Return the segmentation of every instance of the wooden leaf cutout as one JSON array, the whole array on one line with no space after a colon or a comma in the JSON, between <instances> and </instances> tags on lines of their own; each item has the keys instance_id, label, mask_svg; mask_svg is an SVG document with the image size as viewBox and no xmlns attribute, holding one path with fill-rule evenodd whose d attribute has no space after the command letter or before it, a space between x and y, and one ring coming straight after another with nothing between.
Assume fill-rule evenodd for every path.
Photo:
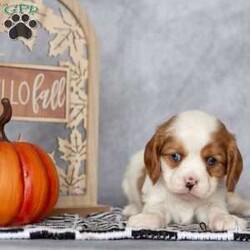
<instances>
[{"instance_id":1,"label":"wooden leaf cutout","mask_svg":"<svg viewBox=\"0 0 250 250\"><path fill-rule=\"evenodd\" d=\"M86 142L82 140L82 135L77 129L73 129L70 135L69 141L61 138L58 138L59 150L62 154L61 159L62 159L71 163L73 162L76 163L84 159L86 159Z\"/></svg>"},{"instance_id":2,"label":"wooden leaf cutout","mask_svg":"<svg viewBox=\"0 0 250 250\"><path fill-rule=\"evenodd\" d=\"M71 101L70 108L69 123L66 125L71 128L77 127L82 121L85 128L87 127L87 105L88 101L87 96L85 89L84 82L86 81L87 77L87 71L88 61L83 59L76 65L68 62L60 62L60 65L65 67L67 66L70 70L70 80L72 84L71 87Z\"/></svg>"},{"instance_id":3,"label":"wooden leaf cutout","mask_svg":"<svg viewBox=\"0 0 250 250\"><path fill-rule=\"evenodd\" d=\"M56 56L65 53L68 49L72 60L78 61L82 59L84 49L85 39L84 33L79 25L69 12L60 9L60 15L55 15L52 10L44 6L42 10L42 15L46 16L46 18L41 17L40 21L41 21L43 27L51 34L55 34L53 40L49 42L50 47L49 52L49 56ZM75 53L80 53L78 54Z\"/></svg>"}]
</instances>

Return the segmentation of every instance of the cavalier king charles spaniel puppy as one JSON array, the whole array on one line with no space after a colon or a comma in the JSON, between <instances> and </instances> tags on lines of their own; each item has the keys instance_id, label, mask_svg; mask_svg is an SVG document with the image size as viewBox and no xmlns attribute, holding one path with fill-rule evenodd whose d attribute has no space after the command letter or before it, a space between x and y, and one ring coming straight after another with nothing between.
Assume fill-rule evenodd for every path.
<instances>
[{"instance_id":1,"label":"cavalier king charles spaniel puppy","mask_svg":"<svg viewBox=\"0 0 250 250\"><path fill-rule=\"evenodd\" d=\"M123 214L128 216L128 226L135 228L145 228L152 229L161 228L171 223L187 224L195 222L204 222L210 229L219 231L238 228L245 229L247 224L245 220L235 215L246 216L250 215L250 202L242 199L234 192L235 187L242 171L242 158L234 136L227 129L223 123L213 116L198 110L193 110L180 113L158 127L155 133L146 146L144 150L136 154L131 160L127 168L123 182L123 189L130 203L123 209Z\"/></svg>"}]
</instances>

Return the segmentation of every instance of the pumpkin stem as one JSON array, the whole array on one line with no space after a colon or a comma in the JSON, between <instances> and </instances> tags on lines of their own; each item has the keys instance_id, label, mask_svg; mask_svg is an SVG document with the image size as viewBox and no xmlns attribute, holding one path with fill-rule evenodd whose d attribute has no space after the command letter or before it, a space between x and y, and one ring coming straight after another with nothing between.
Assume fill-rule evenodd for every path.
<instances>
[{"instance_id":1,"label":"pumpkin stem","mask_svg":"<svg viewBox=\"0 0 250 250\"><path fill-rule=\"evenodd\" d=\"M9 99L5 98L4 97L1 101L1 102L3 106L3 112L1 116L0 117L0 141L9 141L5 134L4 130L4 126L10 121L12 114L12 108Z\"/></svg>"}]
</instances>

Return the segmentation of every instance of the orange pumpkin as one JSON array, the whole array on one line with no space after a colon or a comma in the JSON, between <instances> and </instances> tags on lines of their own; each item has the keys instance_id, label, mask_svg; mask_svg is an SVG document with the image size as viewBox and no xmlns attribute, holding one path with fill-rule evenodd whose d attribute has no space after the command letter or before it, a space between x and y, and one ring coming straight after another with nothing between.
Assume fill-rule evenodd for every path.
<instances>
[{"instance_id":1,"label":"orange pumpkin","mask_svg":"<svg viewBox=\"0 0 250 250\"><path fill-rule=\"evenodd\" d=\"M4 133L4 126L11 118L12 111L10 103L7 98L2 99L2 104L4 108L3 113L0 118L0 226L20 225L35 222L40 220L50 213L54 206L57 200L59 191L59 182L57 172L54 164L50 157L40 148L36 145L25 142L9 142Z\"/></svg>"}]
</instances>

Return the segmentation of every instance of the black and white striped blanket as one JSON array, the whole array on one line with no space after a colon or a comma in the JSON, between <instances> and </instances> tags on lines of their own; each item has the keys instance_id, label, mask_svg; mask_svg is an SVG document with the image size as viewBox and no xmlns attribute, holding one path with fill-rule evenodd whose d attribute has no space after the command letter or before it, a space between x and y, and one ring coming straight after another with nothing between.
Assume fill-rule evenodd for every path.
<instances>
[{"instance_id":1,"label":"black and white striped blanket","mask_svg":"<svg viewBox=\"0 0 250 250\"><path fill-rule=\"evenodd\" d=\"M0 228L0 239L61 239L84 240L97 240L132 239L172 240L225 240L229 241L233 240L238 241L246 241L250 240L250 220L249 218L248 229L245 231L236 230L232 231L214 232L208 231L205 224L193 224L184 226L176 225L172 225L166 228L157 230L133 229L126 226L126 222L122 216L120 208L115 208L110 212L92 214L84 218L82 218L77 215L73 215L65 214L48 218L38 223L21 227L5 228Z\"/></svg>"}]
</instances>

